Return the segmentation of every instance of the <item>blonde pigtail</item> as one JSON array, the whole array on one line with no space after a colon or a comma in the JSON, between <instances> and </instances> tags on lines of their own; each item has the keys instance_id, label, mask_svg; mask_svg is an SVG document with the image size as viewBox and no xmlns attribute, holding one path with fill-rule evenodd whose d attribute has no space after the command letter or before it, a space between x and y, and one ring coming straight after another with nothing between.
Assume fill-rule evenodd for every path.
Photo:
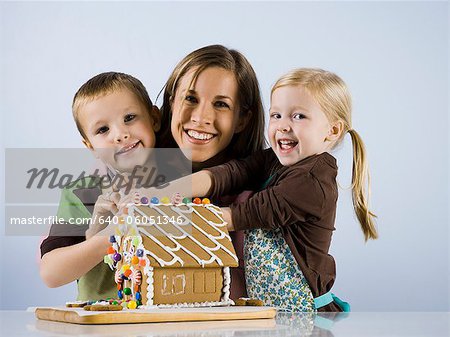
<instances>
[{"instance_id":1,"label":"blonde pigtail","mask_svg":"<svg viewBox=\"0 0 450 337\"><path fill-rule=\"evenodd\" d=\"M377 216L369 210L370 180L366 155L366 152L364 144L360 136L356 131L352 129L348 131L352 139L353 151L352 185L352 196L353 206L366 240L371 239L377 239L378 235L374 220ZM367 183L367 194L366 191L366 181Z\"/></svg>"}]
</instances>

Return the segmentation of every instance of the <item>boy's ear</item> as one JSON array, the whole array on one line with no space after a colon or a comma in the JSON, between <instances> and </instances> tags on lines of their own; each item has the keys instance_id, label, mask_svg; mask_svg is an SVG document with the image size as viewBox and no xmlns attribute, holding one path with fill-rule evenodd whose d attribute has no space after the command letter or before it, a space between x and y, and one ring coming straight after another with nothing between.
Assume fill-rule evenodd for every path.
<instances>
[{"instance_id":1,"label":"boy's ear","mask_svg":"<svg viewBox=\"0 0 450 337\"><path fill-rule=\"evenodd\" d=\"M252 111L248 110L246 114L243 116L239 116L238 124L237 125L235 129L234 133L239 133L241 132L245 129L249 122L252 116Z\"/></svg>"},{"instance_id":2,"label":"boy's ear","mask_svg":"<svg viewBox=\"0 0 450 337\"><path fill-rule=\"evenodd\" d=\"M334 142L338 140L340 137L342 133L344 128L344 124L341 120L337 121L334 124L330 125L330 130L329 128L328 134L325 140L326 141Z\"/></svg>"},{"instance_id":3,"label":"boy's ear","mask_svg":"<svg viewBox=\"0 0 450 337\"><path fill-rule=\"evenodd\" d=\"M153 129L156 133L157 132L160 130L161 124L161 115L158 107L154 105L152 107L151 116L153 124Z\"/></svg>"}]
</instances>

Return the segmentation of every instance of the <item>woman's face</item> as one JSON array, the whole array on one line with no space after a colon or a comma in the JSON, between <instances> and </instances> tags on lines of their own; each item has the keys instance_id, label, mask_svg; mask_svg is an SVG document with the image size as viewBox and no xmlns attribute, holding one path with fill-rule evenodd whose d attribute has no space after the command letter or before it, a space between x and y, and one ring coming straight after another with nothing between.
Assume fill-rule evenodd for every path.
<instances>
[{"instance_id":1,"label":"woman's face","mask_svg":"<svg viewBox=\"0 0 450 337\"><path fill-rule=\"evenodd\" d=\"M172 110L171 132L180 149L189 149L192 154L191 160L195 162L202 162L211 158L226 148L230 143L234 134L241 131L244 126L239 117L239 104L237 94L238 87L234 74L230 71L217 67L210 67L202 71L198 76L195 82L191 84L196 69L191 69L181 78L171 104Z\"/></svg>"}]
</instances>

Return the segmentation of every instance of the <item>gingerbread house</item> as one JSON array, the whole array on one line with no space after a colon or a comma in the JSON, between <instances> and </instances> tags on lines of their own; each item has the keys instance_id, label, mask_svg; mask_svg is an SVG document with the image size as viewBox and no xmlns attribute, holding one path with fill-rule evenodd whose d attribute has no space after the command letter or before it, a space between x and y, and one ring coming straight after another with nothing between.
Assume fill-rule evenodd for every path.
<instances>
[{"instance_id":1,"label":"gingerbread house","mask_svg":"<svg viewBox=\"0 0 450 337\"><path fill-rule=\"evenodd\" d=\"M230 267L238 266L238 260L219 207L208 203L165 204L151 203L130 206L124 215L120 217L116 235L111 237L111 245L105 260L115 271L115 280L118 286L118 298L122 300L131 300L144 307L159 306L218 306L233 304L229 297L230 281Z\"/></svg>"}]
</instances>

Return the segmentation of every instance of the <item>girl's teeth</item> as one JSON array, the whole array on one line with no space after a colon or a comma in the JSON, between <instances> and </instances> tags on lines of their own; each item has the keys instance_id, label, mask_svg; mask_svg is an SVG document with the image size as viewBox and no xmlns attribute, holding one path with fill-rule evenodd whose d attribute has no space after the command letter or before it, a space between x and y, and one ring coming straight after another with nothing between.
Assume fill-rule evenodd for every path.
<instances>
[{"instance_id":1,"label":"girl's teeth","mask_svg":"<svg viewBox=\"0 0 450 337\"><path fill-rule=\"evenodd\" d=\"M293 141L281 140L280 142L279 140L279 144L281 148L281 149L286 150L291 148L295 146L296 144L297 143Z\"/></svg>"},{"instance_id":2,"label":"girl's teeth","mask_svg":"<svg viewBox=\"0 0 450 337\"><path fill-rule=\"evenodd\" d=\"M187 132L189 136L195 139L202 140L208 140L212 138L213 138L213 136L212 134L204 133L200 133L196 131L192 130L188 130Z\"/></svg>"}]
</instances>

